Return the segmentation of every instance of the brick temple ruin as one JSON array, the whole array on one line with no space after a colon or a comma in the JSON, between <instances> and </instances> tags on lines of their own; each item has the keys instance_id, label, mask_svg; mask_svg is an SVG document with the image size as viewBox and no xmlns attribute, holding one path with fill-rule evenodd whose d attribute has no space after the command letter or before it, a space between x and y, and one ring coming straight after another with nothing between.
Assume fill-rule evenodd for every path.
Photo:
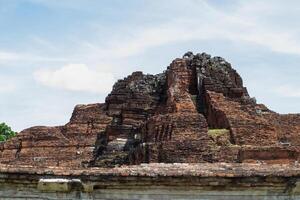
<instances>
[{"instance_id":1,"label":"brick temple ruin","mask_svg":"<svg viewBox=\"0 0 300 200\"><path fill-rule=\"evenodd\" d=\"M198 179L202 177L215 179L215 186L221 191L218 181L224 186L224 180L230 177L237 183L250 179L249 183L235 185L231 188L242 188L254 186L282 188L279 193L284 198L295 194L298 190L298 175L300 178L300 168L298 164L300 157L300 114L279 114L270 110L264 104L257 104L255 98L251 98L240 76L227 61L220 57L212 57L205 53L195 55L190 51L181 58L175 59L163 73L155 75L144 74L140 72L135 72L122 80L117 81L113 87L112 91L106 98L105 103L100 103L76 106L69 123L65 125L53 127L38 126L23 130L15 137L5 143L0 143L0 174L7 174L7 180L21 179L17 174L30 177L36 177L31 180L36 183L38 178L47 177L47 170L52 169L51 176L87 179L87 177L116 175L111 179L129 179L134 177L135 182L146 181L142 177L150 177L154 174L165 177L158 185L173 185L168 182L166 177L186 177ZM197 180L197 184L189 182L183 184L198 187L201 181ZM253 182L251 178L272 177L268 179L259 179ZM173 172L169 176L164 170ZM106 189L110 184L106 182ZM82 172L87 174L84 178Z\"/></svg>"}]
</instances>

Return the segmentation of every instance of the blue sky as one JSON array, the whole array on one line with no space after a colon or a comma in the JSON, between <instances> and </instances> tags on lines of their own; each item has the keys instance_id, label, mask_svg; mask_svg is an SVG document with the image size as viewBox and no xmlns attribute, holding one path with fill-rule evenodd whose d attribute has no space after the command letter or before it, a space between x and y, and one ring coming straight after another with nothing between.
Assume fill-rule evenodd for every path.
<instances>
[{"instance_id":1,"label":"blue sky","mask_svg":"<svg viewBox=\"0 0 300 200\"><path fill-rule=\"evenodd\" d=\"M115 81L137 70L147 73L161 73L175 57L181 57L186 51L206 52L212 55L225 57L242 76L251 96L255 96L258 102L267 104L272 110L282 113L300 113L300 11L300 1L294 0L285 1L277 0L253 0L249 1L237 0L220 1L216 0L125 0L0 0L0 110L0 121L6 122L18 131L34 125L60 125L68 122L75 104L103 102Z\"/></svg>"}]
</instances>

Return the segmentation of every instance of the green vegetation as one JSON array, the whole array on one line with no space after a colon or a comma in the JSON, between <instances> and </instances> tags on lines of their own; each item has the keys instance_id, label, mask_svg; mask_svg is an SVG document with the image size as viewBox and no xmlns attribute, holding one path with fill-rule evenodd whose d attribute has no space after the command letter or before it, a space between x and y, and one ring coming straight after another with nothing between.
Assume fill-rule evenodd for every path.
<instances>
[{"instance_id":1,"label":"green vegetation","mask_svg":"<svg viewBox=\"0 0 300 200\"><path fill-rule=\"evenodd\" d=\"M0 142L6 141L7 140L15 136L16 136L17 133L11 130L11 129L8 125L4 123L0 123Z\"/></svg>"},{"instance_id":2,"label":"green vegetation","mask_svg":"<svg viewBox=\"0 0 300 200\"><path fill-rule=\"evenodd\" d=\"M197 106L197 95L191 95L191 98L195 106Z\"/></svg>"},{"instance_id":3,"label":"green vegetation","mask_svg":"<svg viewBox=\"0 0 300 200\"><path fill-rule=\"evenodd\" d=\"M228 134L229 134L229 130L227 129L209 129L208 132L209 136L213 137L214 138L221 135Z\"/></svg>"},{"instance_id":4,"label":"green vegetation","mask_svg":"<svg viewBox=\"0 0 300 200\"><path fill-rule=\"evenodd\" d=\"M211 147L217 149L221 146L231 146L230 137L230 131L227 129L209 129L208 132L208 134L214 142Z\"/></svg>"}]
</instances>

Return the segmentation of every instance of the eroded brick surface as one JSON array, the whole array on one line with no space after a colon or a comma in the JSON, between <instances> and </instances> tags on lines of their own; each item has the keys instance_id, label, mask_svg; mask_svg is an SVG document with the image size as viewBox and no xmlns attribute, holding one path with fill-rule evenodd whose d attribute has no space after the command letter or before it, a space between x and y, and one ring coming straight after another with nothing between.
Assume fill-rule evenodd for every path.
<instances>
[{"instance_id":1,"label":"eroded brick surface","mask_svg":"<svg viewBox=\"0 0 300 200\"><path fill-rule=\"evenodd\" d=\"M49 127L39 126L26 129L19 133L18 136L10 140L4 144L4 148L0 152L0 159L1 163L20 165L49 166L81 167L83 161L89 161L93 156L94 146L98 133L105 129L107 125L111 122L111 117L106 115L104 110L105 104L91 104L89 105L79 105L75 107L70 122L63 126L53 127Z\"/></svg>"},{"instance_id":2,"label":"eroded brick surface","mask_svg":"<svg viewBox=\"0 0 300 200\"><path fill-rule=\"evenodd\" d=\"M56 166L74 168L91 166L108 167L146 163L215 163L219 162L236 163L251 163L288 164L297 163L299 159L300 129L300 114L281 115L270 110L264 105L255 103L255 98L251 98L243 84L242 78L232 67L230 63L219 57L213 57L204 53L195 55L189 51L181 58L175 59L163 73L155 75L146 75L141 72L135 72L124 79L117 82L103 104L77 105L69 122L65 126L49 127L33 127L23 131L16 137L5 143L0 145L0 162L6 164L38 166Z\"/></svg>"}]
</instances>

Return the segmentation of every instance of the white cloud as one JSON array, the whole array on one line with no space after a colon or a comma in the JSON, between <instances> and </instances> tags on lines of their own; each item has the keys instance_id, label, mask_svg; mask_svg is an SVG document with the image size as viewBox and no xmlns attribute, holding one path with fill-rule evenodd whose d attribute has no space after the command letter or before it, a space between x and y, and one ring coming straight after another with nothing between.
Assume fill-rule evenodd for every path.
<instances>
[{"instance_id":1,"label":"white cloud","mask_svg":"<svg viewBox=\"0 0 300 200\"><path fill-rule=\"evenodd\" d=\"M21 62L44 62L49 61L47 62L56 61L66 61L66 59L65 58L53 57L42 56L28 53L22 53L7 51L1 51L0 49L0 63L4 63Z\"/></svg>"},{"instance_id":2,"label":"white cloud","mask_svg":"<svg viewBox=\"0 0 300 200\"><path fill-rule=\"evenodd\" d=\"M110 91L114 82L114 77L111 73L103 72L96 71L89 68L84 64L68 64L59 69L55 70L46 69L42 69L35 72L34 75L35 80L44 85L49 87L68 90L75 91L82 91L94 93L105 93Z\"/></svg>"},{"instance_id":3,"label":"white cloud","mask_svg":"<svg viewBox=\"0 0 300 200\"><path fill-rule=\"evenodd\" d=\"M281 96L288 97L300 98L300 91L299 87L297 87L290 85L282 85L284 86L280 86L274 89L274 92Z\"/></svg>"},{"instance_id":4,"label":"white cloud","mask_svg":"<svg viewBox=\"0 0 300 200\"><path fill-rule=\"evenodd\" d=\"M10 93L15 91L16 90L16 86L15 84L11 82L7 82L1 81L0 84L0 92L1 94L6 93Z\"/></svg>"},{"instance_id":5,"label":"white cloud","mask_svg":"<svg viewBox=\"0 0 300 200\"><path fill-rule=\"evenodd\" d=\"M14 60L18 60L20 57L18 54L10 52L0 51L0 61L7 61Z\"/></svg>"},{"instance_id":6,"label":"white cloud","mask_svg":"<svg viewBox=\"0 0 300 200\"><path fill-rule=\"evenodd\" d=\"M58 49L56 45L55 45L51 42L45 39L38 36L33 36L32 39L33 42L44 48L44 49L53 50L57 51Z\"/></svg>"},{"instance_id":7,"label":"white cloud","mask_svg":"<svg viewBox=\"0 0 300 200\"><path fill-rule=\"evenodd\" d=\"M300 46L299 33L295 33L293 29L276 29L276 22L272 22L264 23L267 18L274 13L286 12L286 7L282 5L282 2L274 2L272 6L270 3L255 1L247 1L237 4L235 10L228 12L224 10L217 9L210 5L208 1L198 1L178 1L168 8L169 12L180 12L176 17L172 16L167 22L157 22L151 27L139 27L124 31L120 30L121 33L117 39L110 38L105 46L96 42L82 42L83 47L92 51L97 55L104 57L109 57L113 54L115 58L122 58L137 55L145 51L150 48L177 42L181 42L191 40L205 40L209 39L224 40L228 40L237 43L248 42L268 49L275 52L294 54L300 55ZM188 14L180 9L184 3L183 10L189 10ZM165 6L157 3L156 7ZM166 18L169 18L168 13L166 13ZM292 8L289 4L288 9Z\"/></svg>"},{"instance_id":8,"label":"white cloud","mask_svg":"<svg viewBox=\"0 0 300 200\"><path fill-rule=\"evenodd\" d=\"M150 3L148 2L142 10L151 16L161 15L163 20L159 21L153 21L152 25L140 25L138 26L128 23L128 29L125 28L107 29L108 33L106 37L102 37L103 30L99 30L99 37L92 37L90 41L88 36L83 39L75 36L74 40L68 47L66 40L66 49L62 52L58 50L62 47L43 38L37 36L33 37L33 41L40 46L35 49L42 48L48 56L47 51L52 50L67 59L35 55L29 54L29 55L10 52L0 52L0 61L36 61L41 62L51 61L80 62L97 64L100 60L110 63L132 56L136 56L152 48L173 43L196 40L228 40L240 44L243 42L248 42L252 44L257 44L259 48L263 47L275 52L296 54L300 55L300 48L299 33L295 33L293 27L281 29L274 29L275 22L271 22L263 23L268 16L274 13L279 13L286 12L287 7L290 10L297 6L286 5L279 1L272 1L272 4L255 0L251 1L234 1L234 9L229 11L225 9L219 9L214 6L208 1L203 0L177 1L174 0L171 6L168 1L150 1L151 12L145 8ZM69 1L29 0L35 3L49 4L57 6L62 9L75 6L81 7L88 4L78 1ZM97 31L92 30L92 36L97 35ZM165 13L161 13L162 10L169 10ZM60 7L60 3L65 6ZM110 59L113 55L114 59Z\"/></svg>"}]
</instances>

